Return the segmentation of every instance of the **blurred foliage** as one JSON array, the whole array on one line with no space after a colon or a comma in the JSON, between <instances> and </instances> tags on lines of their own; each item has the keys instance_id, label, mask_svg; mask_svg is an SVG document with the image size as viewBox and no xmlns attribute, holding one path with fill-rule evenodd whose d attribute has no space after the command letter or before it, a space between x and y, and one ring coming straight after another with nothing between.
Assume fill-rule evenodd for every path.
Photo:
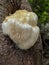
<instances>
[{"instance_id":1,"label":"blurred foliage","mask_svg":"<svg viewBox=\"0 0 49 65\"><path fill-rule=\"evenodd\" d=\"M38 15L39 19L39 23L43 23L44 24L48 22L49 22L49 0L29 0L31 6L33 11Z\"/></svg>"}]
</instances>

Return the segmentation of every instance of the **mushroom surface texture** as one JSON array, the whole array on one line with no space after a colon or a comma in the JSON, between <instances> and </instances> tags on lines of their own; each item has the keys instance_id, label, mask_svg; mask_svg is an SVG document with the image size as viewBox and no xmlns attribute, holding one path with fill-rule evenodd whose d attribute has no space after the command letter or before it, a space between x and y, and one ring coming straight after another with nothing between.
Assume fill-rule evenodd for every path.
<instances>
[{"instance_id":1,"label":"mushroom surface texture","mask_svg":"<svg viewBox=\"0 0 49 65\"><path fill-rule=\"evenodd\" d=\"M36 14L33 12L29 12L26 10L17 10L14 14L10 14L12 15L6 17L2 24L2 28L3 32L4 35L8 35L13 41L20 49L24 49L25 50L30 48L34 45L38 38L40 29L39 28L37 25L38 18Z\"/></svg>"}]
</instances>

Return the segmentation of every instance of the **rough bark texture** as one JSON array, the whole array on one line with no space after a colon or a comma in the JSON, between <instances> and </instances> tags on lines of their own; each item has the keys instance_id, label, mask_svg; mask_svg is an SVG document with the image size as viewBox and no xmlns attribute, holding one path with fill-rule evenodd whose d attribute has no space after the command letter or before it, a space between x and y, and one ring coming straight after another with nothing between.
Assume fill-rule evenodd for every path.
<instances>
[{"instance_id":1,"label":"rough bark texture","mask_svg":"<svg viewBox=\"0 0 49 65\"><path fill-rule=\"evenodd\" d=\"M32 11L32 10L27 0L0 0L0 65L42 65L42 44L40 35L37 41L33 47L28 50L24 51L26 50L21 50L18 48L17 47L12 41L9 37L3 35L1 27L1 23L7 15L8 15L15 12L16 10L21 9L27 9L28 11Z\"/></svg>"}]
</instances>

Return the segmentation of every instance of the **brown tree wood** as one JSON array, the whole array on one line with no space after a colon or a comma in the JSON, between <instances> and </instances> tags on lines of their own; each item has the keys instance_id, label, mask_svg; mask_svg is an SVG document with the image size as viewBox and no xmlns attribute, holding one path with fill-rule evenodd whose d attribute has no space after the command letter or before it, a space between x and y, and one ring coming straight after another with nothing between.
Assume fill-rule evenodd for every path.
<instances>
[{"instance_id":1,"label":"brown tree wood","mask_svg":"<svg viewBox=\"0 0 49 65\"><path fill-rule=\"evenodd\" d=\"M2 32L1 24L5 17L10 14L14 13L16 10L21 9L25 9L29 11L33 11L32 10L27 0L0 0L0 65L42 65L42 43L40 35L37 41L33 47L28 50L21 50L18 48L17 47L8 36L4 36Z\"/></svg>"}]
</instances>

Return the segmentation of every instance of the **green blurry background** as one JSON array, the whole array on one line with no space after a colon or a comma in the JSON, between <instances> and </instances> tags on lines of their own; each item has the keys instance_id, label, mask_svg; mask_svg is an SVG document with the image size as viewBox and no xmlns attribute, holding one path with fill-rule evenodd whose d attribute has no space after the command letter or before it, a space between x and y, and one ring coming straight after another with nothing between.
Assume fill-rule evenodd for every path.
<instances>
[{"instance_id":1,"label":"green blurry background","mask_svg":"<svg viewBox=\"0 0 49 65\"><path fill-rule=\"evenodd\" d=\"M31 4L32 9L36 14L37 12L38 18L39 16L39 21L40 23L44 23L44 24L48 22L49 22L49 0L29 0L30 6Z\"/></svg>"}]
</instances>

